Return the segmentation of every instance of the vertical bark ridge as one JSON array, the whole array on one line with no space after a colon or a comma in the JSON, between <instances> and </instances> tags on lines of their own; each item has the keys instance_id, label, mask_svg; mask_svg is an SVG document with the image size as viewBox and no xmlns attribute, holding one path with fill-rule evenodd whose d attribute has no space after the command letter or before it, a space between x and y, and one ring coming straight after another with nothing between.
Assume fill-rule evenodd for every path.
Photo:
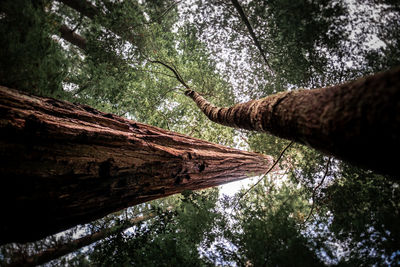
<instances>
[{"instance_id":1,"label":"vertical bark ridge","mask_svg":"<svg viewBox=\"0 0 400 267\"><path fill-rule=\"evenodd\" d=\"M323 88L283 92L260 99L238 104L228 108L223 108L214 106L193 90L187 90L186 95L190 97L210 120L220 124L236 128L265 132L300 143L307 145L328 154L386 174L399 174L394 158L388 150L396 154L400 146L400 67L391 70L362 78L355 81Z\"/></svg>"}]
</instances>

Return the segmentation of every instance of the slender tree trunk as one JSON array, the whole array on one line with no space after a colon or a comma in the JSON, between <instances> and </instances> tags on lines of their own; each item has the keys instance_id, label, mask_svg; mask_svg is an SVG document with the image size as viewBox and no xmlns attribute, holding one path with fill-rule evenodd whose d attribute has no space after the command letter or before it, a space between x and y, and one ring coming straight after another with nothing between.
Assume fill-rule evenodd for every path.
<instances>
[{"instance_id":1,"label":"slender tree trunk","mask_svg":"<svg viewBox=\"0 0 400 267\"><path fill-rule=\"evenodd\" d=\"M109 16L99 8L93 5L88 1L84 0L57 0L72 8L83 15L93 20L97 17L104 17ZM102 26L107 28L112 31L116 34L119 35L127 41L131 43L133 46L137 41L138 37L135 33L130 30L124 29L126 30L123 30L119 28L112 25L105 25L103 24Z\"/></svg>"},{"instance_id":2,"label":"slender tree trunk","mask_svg":"<svg viewBox=\"0 0 400 267\"><path fill-rule=\"evenodd\" d=\"M89 17L87 18L93 19L97 16L102 16L106 15L101 11L101 9L93 5L89 2L85 0L58 0L61 2L70 7L74 9L83 15Z\"/></svg>"},{"instance_id":3,"label":"slender tree trunk","mask_svg":"<svg viewBox=\"0 0 400 267\"><path fill-rule=\"evenodd\" d=\"M69 28L65 25L61 25L58 30L59 30L61 38L82 49L82 50L86 50L87 44L87 43L86 39L79 35L73 32L72 29Z\"/></svg>"},{"instance_id":4,"label":"slender tree trunk","mask_svg":"<svg viewBox=\"0 0 400 267\"><path fill-rule=\"evenodd\" d=\"M181 192L186 189L195 190L219 185L265 172L273 162L271 157L229 148L104 113L87 106L70 103L49 98L41 98L25 94L0 86L0 207L3 215L0 225L0 243L32 241L82 223L86 223L110 213L133 205Z\"/></svg>"},{"instance_id":5,"label":"slender tree trunk","mask_svg":"<svg viewBox=\"0 0 400 267\"><path fill-rule=\"evenodd\" d=\"M61 257L101 240L105 239L105 238L121 232L141 222L155 217L157 215L155 213L151 213L146 215L141 216L131 219L129 222L122 225L111 228L104 229L94 233L82 237L71 241L66 243L62 243L54 247L49 248L34 255L28 257L24 257L13 260L8 266L10 267L15 266L24 266L26 267L31 266L35 266L43 264Z\"/></svg>"},{"instance_id":6,"label":"slender tree trunk","mask_svg":"<svg viewBox=\"0 0 400 267\"><path fill-rule=\"evenodd\" d=\"M234 7L239 14L240 17L242 21L245 25L250 35L253 40L255 45L259 51L264 61L268 68L269 71L273 76L274 74L273 70L267 59L265 52L260 43L251 25L240 4L238 0L231 0L231 2Z\"/></svg>"},{"instance_id":7,"label":"slender tree trunk","mask_svg":"<svg viewBox=\"0 0 400 267\"><path fill-rule=\"evenodd\" d=\"M289 91L272 95L262 99L255 100L228 108L215 107L197 93L191 90L187 90L186 94L193 99L196 104L210 120L220 124L232 127L271 133L271 134L307 145L325 153L379 172L396 176L395 179L399 179L398 160L396 156L400 149L400 67L392 70L359 79L355 81L330 87L311 90L305 90Z\"/></svg>"}]
</instances>

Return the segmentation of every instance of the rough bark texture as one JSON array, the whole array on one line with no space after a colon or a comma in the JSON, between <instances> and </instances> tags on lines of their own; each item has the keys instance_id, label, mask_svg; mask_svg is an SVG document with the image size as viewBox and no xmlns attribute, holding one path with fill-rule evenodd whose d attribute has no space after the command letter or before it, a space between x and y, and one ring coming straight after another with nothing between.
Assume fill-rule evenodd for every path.
<instances>
[{"instance_id":1,"label":"rough bark texture","mask_svg":"<svg viewBox=\"0 0 400 267\"><path fill-rule=\"evenodd\" d=\"M330 87L311 90L288 91L245 103L228 108L215 107L197 93L189 89L186 94L193 99L198 106L209 119L217 123L232 127L271 133L271 134L307 145L335 157L387 174L394 175L397 180L399 172L397 167L398 159L395 155L399 153L400 145L400 67L392 70L359 79L355 81Z\"/></svg>"},{"instance_id":2,"label":"rough bark texture","mask_svg":"<svg viewBox=\"0 0 400 267\"><path fill-rule=\"evenodd\" d=\"M210 187L245 178L252 174L259 174L266 171L273 161L271 157L229 148L143 124L112 115L100 112L88 106L74 104L49 98L42 98L23 94L11 89L0 87L0 206L3 216L0 225L0 243L32 241L82 223L86 223L123 208L180 192L187 189L193 190Z\"/></svg>"},{"instance_id":3,"label":"rough bark texture","mask_svg":"<svg viewBox=\"0 0 400 267\"><path fill-rule=\"evenodd\" d=\"M92 234L88 235L82 237L71 241L67 243L63 243L53 247L45 250L39 253L32 256L19 258L14 260L6 266L10 267L15 266L15 267L22 266L26 267L31 266L35 266L43 264L61 257L101 240L105 239L105 238L121 232L131 227L140 222L147 220L156 216L155 212L150 214L134 218L127 223L113 228L109 228L101 230Z\"/></svg>"}]
</instances>

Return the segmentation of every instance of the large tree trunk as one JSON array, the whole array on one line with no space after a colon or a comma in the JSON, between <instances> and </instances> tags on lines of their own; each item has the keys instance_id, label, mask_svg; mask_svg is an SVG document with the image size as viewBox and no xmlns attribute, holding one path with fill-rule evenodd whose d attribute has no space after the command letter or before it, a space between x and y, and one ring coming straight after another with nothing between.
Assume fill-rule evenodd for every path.
<instances>
[{"instance_id":1,"label":"large tree trunk","mask_svg":"<svg viewBox=\"0 0 400 267\"><path fill-rule=\"evenodd\" d=\"M325 153L350 162L390 175L396 175L395 179L399 179L398 160L397 154L400 148L400 67L392 70L356 80L356 81L330 87L311 90L305 90L289 91L269 96L263 99L255 100L228 108L215 107L197 93L189 89L186 94L194 100L198 106L209 119L217 123L232 127L271 133L271 134L307 145Z\"/></svg>"},{"instance_id":2,"label":"large tree trunk","mask_svg":"<svg viewBox=\"0 0 400 267\"><path fill-rule=\"evenodd\" d=\"M49 98L42 98L20 93L14 90L0 87L0 207L3 215L0 224L0 243L32 241L82 223L86 223L110 213L143 202L181 192L187 189L195 190L219 185L265 172L272 163L272 157L233 149L139 123L109 114L103 113L84 105L74 104Z\"/></svg>"}]
</instances>

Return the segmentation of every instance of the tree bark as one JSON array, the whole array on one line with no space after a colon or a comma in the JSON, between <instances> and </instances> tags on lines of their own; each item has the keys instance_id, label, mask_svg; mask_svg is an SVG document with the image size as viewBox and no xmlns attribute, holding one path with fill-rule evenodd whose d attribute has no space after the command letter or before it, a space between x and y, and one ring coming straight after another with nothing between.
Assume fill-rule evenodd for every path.
<instances>
[{"instance_id":1,"label":"tree bark","mask_svg":"<svg viewBox=\"0 0 400 267\"><path fill-rule=\"evenodd\" d=\"M256 100L226 108L215 107L193 90L187 90L186 94L193 99L196 104L210 120L226 126L270 133L276 136L301 143L338 158L386 174L393 175L395 180L399 180L398 159L396 155L400 148L400 67L392 70L359 79L355 81L330 87L308 90L287 91Z\"/></svg>"},{"instance_id":2,"label":"tree bark","mask_svg":"<svg viewBox=\"0 0 400 267\"><path fill-rule=\"evenodd\" d=\"M4 87L0 87L0 208L4 216L0 223L0 243L32 241L82 223L86 223L120 209L187 190L195 190L219 185L265 172L273 162L271 157L229 148L101 112L87 106L24 94Z\"/></svg>"}]
</instances>

